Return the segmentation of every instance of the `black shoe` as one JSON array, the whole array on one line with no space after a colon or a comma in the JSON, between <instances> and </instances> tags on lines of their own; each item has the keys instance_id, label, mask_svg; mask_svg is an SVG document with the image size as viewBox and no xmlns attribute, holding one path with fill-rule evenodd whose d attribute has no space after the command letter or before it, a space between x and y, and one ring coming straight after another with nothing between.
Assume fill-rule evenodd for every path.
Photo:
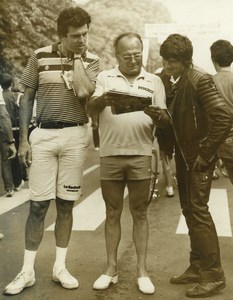
<instances>
[{"instance_id":1,"label":"black shoe","mask_svg":"<svg viewBox=\"0 0 233 300\"><path fill-rule=\"evenodd\" d=\"M170 280L170 283L175 284L183 284L194 283L198 283L200 279L200 276L198 274L192 273L188 273L184 272L183 274L177 276L173 276Z\"/></svg>"},{"instance_id":2,"label":"black shoe","mask_svg":"<svg viewBox=\"0 0 233 300\"><path fill-rule=\"evenodd\" d=\"M221 280L223 281L212 282L208 283L207 284L203 286L199 284L189 289L187 289L186 294L187 297L194 298L202 298L209 297L213 295L218 293L218 292L226 287L226 283L225 280Z\"/></svg>"}]
</instances>

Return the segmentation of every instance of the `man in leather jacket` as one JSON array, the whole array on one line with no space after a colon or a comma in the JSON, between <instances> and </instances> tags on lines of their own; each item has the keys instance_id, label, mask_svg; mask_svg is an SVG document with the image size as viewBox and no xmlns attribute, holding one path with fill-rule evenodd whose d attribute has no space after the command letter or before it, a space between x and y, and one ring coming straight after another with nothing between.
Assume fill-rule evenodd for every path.
<instances>
[{"instance_id":1,"label":"man in leather jacket","mask_svg":"<svg viewBox=\"0 0 233 300\"><path fill-rule=\"evenodd\" d=\"M193 282L198 283L194 287L187 289L186 296L191 297L207 297L216 293L226 285L224 274L221 264L220 255L219 244L215 226L208 208L208 204L213 172L216 159L216 153L218 148L225 140L232 126L232 118L225 104L223 99L217 90L211 76L202 70L193 66L192 61L193 49L191 41L187 37L177 34L171 34L162 44L160 50L160 55L162 56L164 68L161 74L161 77L164 84L167 96L168 111L170 114L170 126L175 136L175 151L177 178L180 201L181 208L188 227L191 245L190 260L190 264L186 271L182 274L171 278L171 283L176 284L183 284Z\"/></svg>"}]
</instances>

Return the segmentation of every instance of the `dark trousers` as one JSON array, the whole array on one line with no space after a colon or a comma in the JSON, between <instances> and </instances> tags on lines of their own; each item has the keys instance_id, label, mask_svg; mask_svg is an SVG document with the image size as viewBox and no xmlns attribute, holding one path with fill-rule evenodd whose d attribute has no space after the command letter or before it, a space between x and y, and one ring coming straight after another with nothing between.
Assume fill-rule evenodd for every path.
<instances>
[{"instance_id":1,"label":"dark trousers","mask_svg":"<svg viewBox=\"0 0 233 300\"><path fill-rule=\"evenodd\" d=\"M13 190L14 188L13 180L12 176L11 167L11 160L8 159L7 144L4 142L5 138L4 134L0 131L0 143L1 161L1 168L2 166L1 173L3 179L4 187L4 188L6 191Z\"/></svg>"},{"instance_id":2,"label":"dark trousers","mask_svg":"<svg viewBox=\"0 0 233 300\"><path fill-rule=\"evenodd\" d=\"M23 168L21 164L20 165L19 161L17 154L15 158L11 160L11 165L12 175L15 188L16 187L18 187L20 185L23 178ZM19 130L13 130L13 135L15 140L15 144L17 152L18 152L19 144Z\"/></svg>"},{"instance_id":3,"label":"dark trousers","mask_svg":"<svg viewBox=\"0 0 233 300\"><path fill-rule=\"evenodd\" d=\"M199 271L201 283L218 281L224 277L223 271L221 265L219 244L215 226L208 208L208 204L212 180L214 165L210 166L205 172L197 172L192 170L188 171L179 149L176 149L176 153L175 157L176 161L176 171L181 208L187 224L189 232L191 248L190 257L190 265Z\"/></svg>"},{"instance_id":4,"label":"dark trousers","mask_svg":"<svg viewBox=\"0 0 233 300\"><path fill-rule=\"evenodd\" d=\"M91 124L92 128L93 140L94 148L98 148L97 147L99 148L100 144L99 139L99 130L98 117L99 116L95 115L93 116L92 117L92 126Z\"/></svg>"},{"instance_id":5,"label":"dark trousers","mask_svg":"<svg viewBox=\"0 0 233 300\"><path fill-rule=\"evenodd\" d=\"M98 126L97 128L93 128L92 130L93 136L93 140L94 146L95 148L99 147L100 143L99 142L99 131Z\"/></svg>"}]
</instances>

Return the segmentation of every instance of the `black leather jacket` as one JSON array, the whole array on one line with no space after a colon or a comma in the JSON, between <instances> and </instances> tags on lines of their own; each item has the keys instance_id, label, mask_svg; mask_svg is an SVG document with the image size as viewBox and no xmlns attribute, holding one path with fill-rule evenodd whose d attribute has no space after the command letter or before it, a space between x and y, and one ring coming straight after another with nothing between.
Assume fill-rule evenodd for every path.
<instances>
[{"instance_id":1,"label":"black leather jacket","mask_svg":"<svg viewBox=\"0 0 233 300\"><path fill-rule=\"evenodd\" d=\"M187 165L191 166L195 160L198 154L207 161L211 162L215 157L216 152L218 148L225 140L232 126L232 117L222 97L216 88L211 75L196 67L190 67L184 72L179 80L174 94L172 96L172 86L170 81L170 77L166 75L163 70L160 76L165 86L167 100L168 110L171 116L171 121L177 142L185 160Z\"/></svg>"}]
</instances>

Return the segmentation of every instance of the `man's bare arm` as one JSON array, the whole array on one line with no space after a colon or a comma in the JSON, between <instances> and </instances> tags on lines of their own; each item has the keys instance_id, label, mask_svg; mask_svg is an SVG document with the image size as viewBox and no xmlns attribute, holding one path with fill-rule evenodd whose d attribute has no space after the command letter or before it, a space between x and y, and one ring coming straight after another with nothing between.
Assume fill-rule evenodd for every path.
<instances>
[{"instance_id":1,"label":"man's bare arm","mask_svg":"<svg viewBox=\"0 0 233 300\"><path fill-rule=\"evenodd\" d=\"M90 116L97 115L105 108L107 103L106 102L106 98L104 93L103 95L99 96L94 96L90 98L87 102L87 111Z\"/></svg>"},{"instance_id":2,"label":"man's bare arm","mask_svg":"<svg viewBox=\"0 0 233 300\"><path fill-rule=\"evenodd\" d=\"M85 71L81 58L78 57L74 58L74 70L73 81L75 92L78 97L83 99L88 98L92 95L95 89L95 83L90 80Z\"/></svg>"},{"instance_id":3,"label":"man's bare arm","mask_svg":"<svg viewBox=\"0 0 233 300\"><path fill-rule=\"evenodd\" d=\"M27 141L28 139L28 129L32 118L33 106L36 93L36 92L34 89L27 87L25 89L24 95L21 97L20 102L19 116L20 134L20 142L23 141Z\"/></svg>"},{"instance_id":4,"label":"man's bare arm","mask_svg":"<svg viewBox=\"0 0 233 300\"><path fill-rule=\"evenodd\" d=\"M29 167L31 164L31 148L28 142L28 130L30 122L32 118L33 106L36 93L36 90L33 89L26 86L24 94L21 99L20 102L19 116L20 132L19 141L20 141L18 153L19 160L24 166Z\"/></svg>"}]
</instances>

